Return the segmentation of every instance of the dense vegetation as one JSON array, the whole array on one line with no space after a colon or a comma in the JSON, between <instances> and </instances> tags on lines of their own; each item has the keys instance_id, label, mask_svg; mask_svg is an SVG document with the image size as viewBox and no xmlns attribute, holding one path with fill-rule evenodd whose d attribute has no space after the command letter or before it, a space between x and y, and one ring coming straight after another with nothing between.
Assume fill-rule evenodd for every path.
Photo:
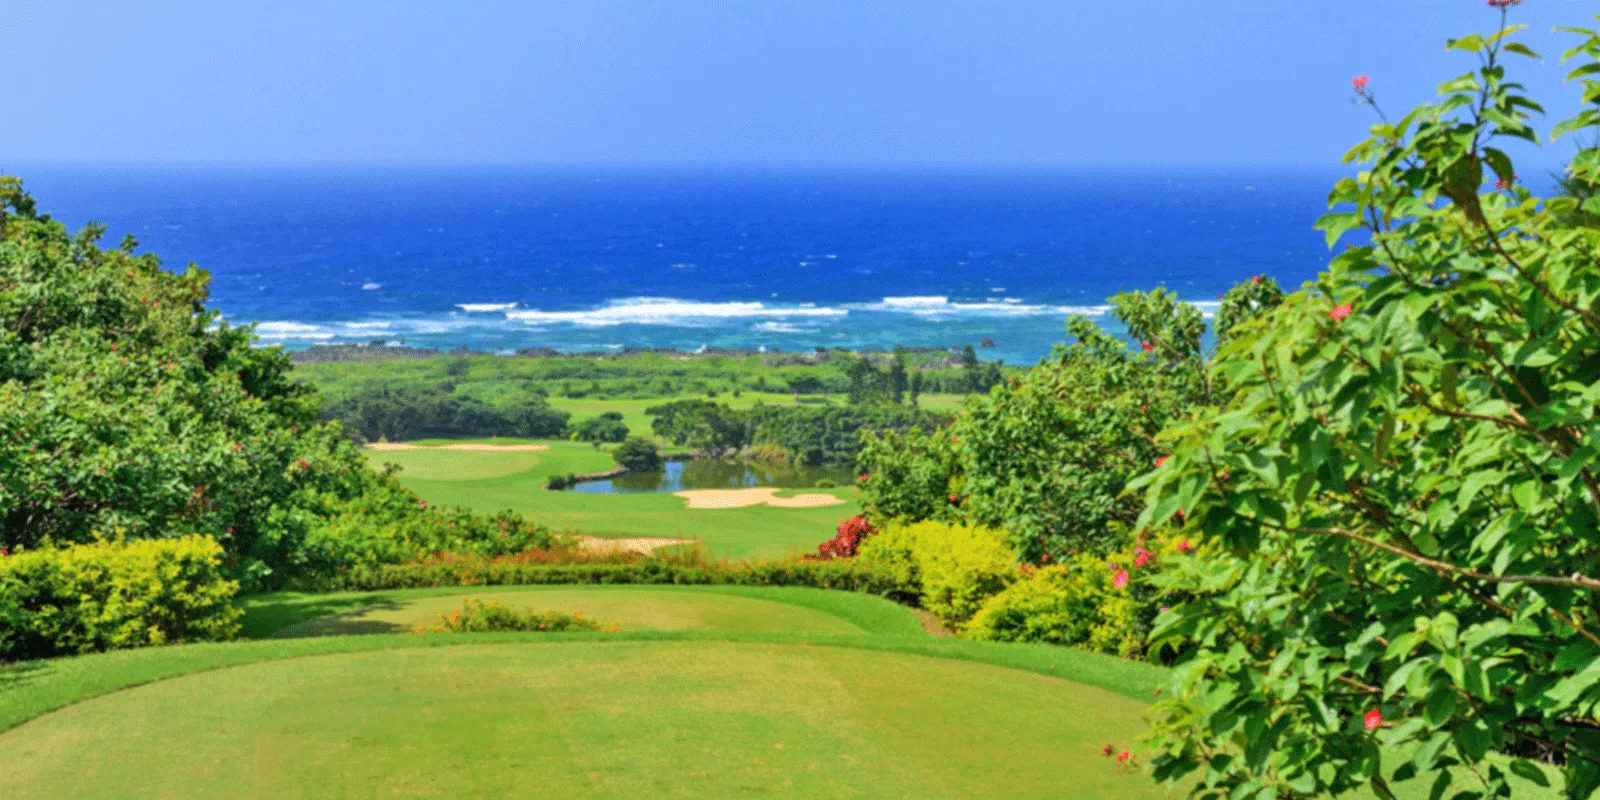
<instances>
[{"instance_id":1,"label":"dense vegetation","mask_svg":"<svg viewBox=\"0 0 1600 800\"><path fill-rule=\"evenodd\" d=\"M475 537L501 542L549 544L550 532L511 517L488 521L428 508L386 474L371 470L337 424L320 424L320 400L308 387L289 379L289 358L277 348L256 349L250 330L228 326L203 306L209 276L193 266L178 274L163 269L155 255L140 255L131 236L111 250L98 246L103 229L93 224L75 235L37 209L16 178L0 178L0 553L104 540L166 539L201 534L220 543L224 572L248 588L278 585L309 569L342 568L371 559L412 557L447 542L456 547Z\"/></svg>"},{"instance_id":2,"label":"dense vegetation","mask_svg":"<svg viewBox=\"0 0 1600 800\"><path fill-rule=\"evenodd\" d=\"M949 421L949 415L924 411L915 407L881 402L847 406L782 407L761 405L739 410L711 401L693 399L675 401L645 409L652 418L652 431L667 441L712 454L733 454L750 448L765 449L765 453L809 465L834 464L855 465L865 432L886 432L891 435L920 426L935 426Z\"/></svg>"}]
</instances>

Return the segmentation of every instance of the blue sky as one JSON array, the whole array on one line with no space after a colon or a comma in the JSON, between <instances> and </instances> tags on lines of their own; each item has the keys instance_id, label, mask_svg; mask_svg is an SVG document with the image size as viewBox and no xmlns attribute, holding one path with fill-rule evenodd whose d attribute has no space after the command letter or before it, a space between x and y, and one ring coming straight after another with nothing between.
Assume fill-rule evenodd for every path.
<instances>
[{"instance_id":1,"label":"blue sky","mask_svg":"<svg viewBox=\"0 0 1600 800\"><path fill-rule=\"evenodd\" d=\"M1432 95L1432 86L1472 67L1465 55L1444 53L1445 37L1490 28L1496 17L1480 0L1277 0L1076 2L1001 0L745 0L646 2L450 2L110 3L1 1L0 165L33 162L652 163L857 164L1330 164L1363 133L1371 112L1350 104L1349 78L1365 72L1384 105L1400 112ZM1554 24L1581 25L1600 10L1594 0L1531 0L1513 15L1535 27L1525 38L1548 58L1518 68L1552 113L1574 109L1573 91L1559 87L1561 38L1547 31Z\"/></svg>"}]
</instances>

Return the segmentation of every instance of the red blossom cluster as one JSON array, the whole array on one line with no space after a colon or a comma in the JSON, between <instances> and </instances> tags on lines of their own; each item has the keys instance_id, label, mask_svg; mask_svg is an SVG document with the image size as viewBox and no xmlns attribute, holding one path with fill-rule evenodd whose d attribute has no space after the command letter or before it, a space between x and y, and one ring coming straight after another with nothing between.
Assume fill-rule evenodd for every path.
<instances>
[{"instance_id":1,"label":"red blossom cluster","mask_svg":"<svg viewBox=\"0 0 1600 800\"><path fill-rule=\"evenodd\" d=\"M817 559L829 559L856 556L858 551L860 542L876 531L861 515L856 515L841 522L838 526L836 536L818 545Z\"/></svg>"},{"instance_id":2,"label":"red blossom cluster","mask_svg":"<svg viewBox=\"0 0 1600 800\"><path fill-rule=\"evenodd\" d=\"M1487 5L1494 8L1504 9L1516 6L1521 4L1522 0L1487 0Z\"/></svg>"},{"instance_id":3,"label":"red blossom cluster","mask_svg":"<svg viewBox=\"0 0 1600 800\"><path fill-rule=\"evenodd\" d=\"M1336 321L1340 321L1348 317L1352 312L1352 306L1348 303L1338 305L1329 312L1330 318Z\"/></svg>"}]
</instances>

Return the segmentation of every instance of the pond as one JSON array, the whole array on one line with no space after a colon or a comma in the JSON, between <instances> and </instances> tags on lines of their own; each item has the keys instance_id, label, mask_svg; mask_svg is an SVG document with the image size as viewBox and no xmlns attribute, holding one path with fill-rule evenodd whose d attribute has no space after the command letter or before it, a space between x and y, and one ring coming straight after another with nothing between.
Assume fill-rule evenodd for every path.
<instances>
[{"instance_id":1,"label":"pond","mask_svg":"<svg viewBox=\"0 0 1600 800\"><path fill-rule=\"evenodd\" d=\"M755 487L814 488L818 481L830 481L841 487L854 485L854 471L845 467L829 466L813 467L717 459L699 459L690 461L671 461L664 463L664 470L626 474L615 478L580 482L571 487L571 491L597 493L670 492L694 489L722 489Z\"/></svg>"}]
</instances>

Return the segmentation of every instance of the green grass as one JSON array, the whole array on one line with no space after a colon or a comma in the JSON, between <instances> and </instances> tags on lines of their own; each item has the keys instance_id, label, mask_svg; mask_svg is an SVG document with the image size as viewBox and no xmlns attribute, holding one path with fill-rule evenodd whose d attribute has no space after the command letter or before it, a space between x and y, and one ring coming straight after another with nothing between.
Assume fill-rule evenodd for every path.
<instances>
[{"instance_id":1,"label":"green grass","mask_svg":"<svg viewBox=\"0 0 1600 800\"><path fill-rule=\"evenodd\" d=\"M372 462L401 464L400 481L434 505L460 505L485 514L508 508L542 524L601 537L660 537L700 539L714 556L731 558L776 557L814 550L817 544L833 535L839 521L860 512L852 488L802 490L832 494L846 501L840 505L800 509L759 506L731 509L689 510L682 499L667 493L608 494L548 491L542 487L551 475L601 471L611 466L610 457L587 444L549 441L550 450L529 452L485 452L434 450L368 451Z\"/></svg>"},{"instance_id":2,"label":"green grass","mask_svg":"<svg viewBox=\"0 0 1600 800\"><path fill-rule=\"evenodd\" d=\"M1097 752L1103 741L1128 741L1140 731L1140 703L1100 689L980 662L932 658L896 651L745 641L633 641L590 637L587 641L470 643L444 648L391 648L267 662L194 674L81 702L0 736L8 798L219 797L743 797L1158 797L1138 774L1119 774Z\"/></svg>"},{"instance_id":3,"label":"green grass","mask_svg":"<svg viewBox=\"0 0 1600 800\"><path fill-rule=\"evenodd\" d=\"M478 590L448 588L323 595L286 593L249 598L245 603L244 635L252 638L407 632L417 625L435 622L440 614L460 607L463 597L498 598L502 605L580 613L591 619L620 623L624 630L696 630L734 632L865 633L917 636L923 629L910 610L876 596L797 587L640 586L608 586L488 587Z\"/></svg>"}]
</instances>

